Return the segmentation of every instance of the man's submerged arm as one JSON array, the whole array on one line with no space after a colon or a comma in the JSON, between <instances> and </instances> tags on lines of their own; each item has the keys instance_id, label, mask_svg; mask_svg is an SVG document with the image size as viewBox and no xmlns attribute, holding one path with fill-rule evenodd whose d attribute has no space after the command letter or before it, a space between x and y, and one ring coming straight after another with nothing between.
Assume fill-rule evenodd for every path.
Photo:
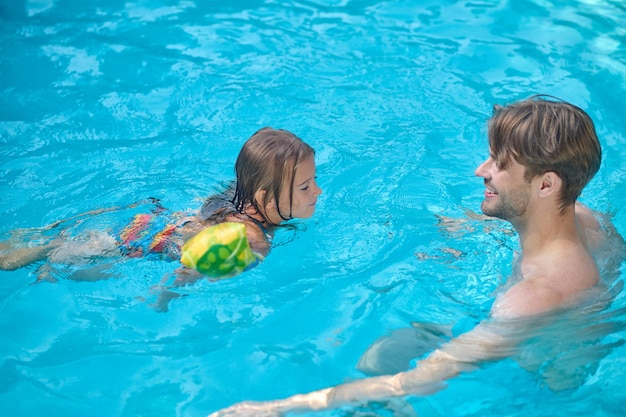
<instances>
[{"instance_id":1,"label":"man's submerged arm","mask_svg":"<svg viewBox=\"0 0 626 417\"><path fill-rule=\"evenodd\" d=\"M273 417L293 413L337 408L342 406L362 404L373 401L408 395L429 395L444 387L443 382L456 376L460 373L476 369L482 362L500 359L512 355L520 339L514 335L523 335L525 331L513 331L508 327L496 322L485 321L472 330L452 340L417 363L415 368L398 374L366 378L305 394L299 394L285 399L265 402L248 402L240 403L214 413L210 417L242 416Z\"/></svg>"}]
</instances>

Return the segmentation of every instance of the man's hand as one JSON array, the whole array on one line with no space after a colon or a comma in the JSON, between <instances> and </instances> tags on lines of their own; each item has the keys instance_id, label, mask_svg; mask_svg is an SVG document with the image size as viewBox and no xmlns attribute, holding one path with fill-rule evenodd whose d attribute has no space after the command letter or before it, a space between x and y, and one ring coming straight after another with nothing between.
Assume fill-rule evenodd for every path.
<instances>
[{"instance_id":1,"label":"man's hand","mask_svg":"<svg viewBox=\"0 0 626 417\"><path fill-rule=\"evenodd\" d=\"M271 401L269 402L264 402L247 401L235 404L229 407L215 412L209 415L208 417L278 417L281 415L275 408Z\"/></svg>"}]
</instances>

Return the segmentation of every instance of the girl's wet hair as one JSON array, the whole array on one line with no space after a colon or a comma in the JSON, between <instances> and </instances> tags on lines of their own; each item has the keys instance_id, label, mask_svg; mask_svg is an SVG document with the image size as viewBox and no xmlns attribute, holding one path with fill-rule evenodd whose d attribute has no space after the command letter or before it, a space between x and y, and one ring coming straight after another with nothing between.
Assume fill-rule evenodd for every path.
<instances>
[{"instance_id":1,"label":"girl's wet hair","mask_svg":"<svg viewBox=\"0 0 626 417\"><path fill-rule=\"evenodd\" d=\"M562 180L564 185L560 197L561 209L564 213L577 199L585 186L598 171L601 161L601 149L593 122L587 113L578 107L552 96L536 95L526 100L505 106L494 105L493 115L489 122L488 131L490 151L500 169L505 169L512 159L525 167L525 178L529 181L536 176L549 172L555 172Z\"/></svg>"},{"instance_id":2,"label":"girl's wet hair","mask_svg":"<svg viewBox=\"0 0 626 417\"><path fill-rule=\"evenodd\" d=\"M303 159L314 156L314 149L289 131L264 127L252 135L245 143L240 152L235 165L236 177L236 184L233 202L238 212L243 212L249 203L257 212L263 215L264 211L259 208L264 207L274 198L279 216L284 220L291 220L291 207L293 199L293 189L296 169ZM289 186L289 213L281 213L279 199L284 185ZM263 201L256 201L255 194L260 190L266 190Z\"/></svg>"}]
</instances>

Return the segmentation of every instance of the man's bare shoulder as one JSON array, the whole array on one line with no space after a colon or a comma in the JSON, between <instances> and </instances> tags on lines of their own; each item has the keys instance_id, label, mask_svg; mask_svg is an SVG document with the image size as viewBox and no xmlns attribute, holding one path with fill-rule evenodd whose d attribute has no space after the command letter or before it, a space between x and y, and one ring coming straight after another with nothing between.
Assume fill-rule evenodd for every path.
<instances>
[{"instance_id":1,"label":"man's bare shoulder","mask_svg":"<svg viewBox=\"0 0 626 417\"><path fill-rule=\"evenodd\" d=\"M525 279L510 288L497 299L492 308L491 315L496 318L518 318L545 313L554 310L563 304L564 298L563 294L552 286L546 285L540 280Z\"/></svg>"},{"instance_id":2,"label":"man's bare shoulder","mask_svg":"<svg viewBox=\"0 0 626 417\"><path fill-rule=\"evenodd\" d=\"M567 244L554 244L552 248L546 248L541 254L530 259L522 259L520 271L522 279L500 296L494 305L492 313L495 317L515 318L544 313L562 308L574 301L583 293L597 284L599 277L599 271L592 257L583 245L566 241Z\"/></svg>"}]
</instances>

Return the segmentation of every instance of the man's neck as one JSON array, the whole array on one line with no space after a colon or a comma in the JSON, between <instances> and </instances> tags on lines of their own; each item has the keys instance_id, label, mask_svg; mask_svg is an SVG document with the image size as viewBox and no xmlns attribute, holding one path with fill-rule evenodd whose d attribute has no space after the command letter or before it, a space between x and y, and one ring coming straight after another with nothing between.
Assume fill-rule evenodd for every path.
<instances>
[{"instance_id":1,"label":"man's neck","mask_svg":"<svg viewBox=\"0 0 626 417\"><path fill-rule=\"evenodd\" d=\"M528 214L524 219L518 219L512 222L519 235L522 252L522 258L532 257L536 254L540 254L548 247L555 242L567 240L581 243L576 226L574 207L572 206L563 214L556 208L549 210L543 210Z\"/></svg>"}]
</instances>

